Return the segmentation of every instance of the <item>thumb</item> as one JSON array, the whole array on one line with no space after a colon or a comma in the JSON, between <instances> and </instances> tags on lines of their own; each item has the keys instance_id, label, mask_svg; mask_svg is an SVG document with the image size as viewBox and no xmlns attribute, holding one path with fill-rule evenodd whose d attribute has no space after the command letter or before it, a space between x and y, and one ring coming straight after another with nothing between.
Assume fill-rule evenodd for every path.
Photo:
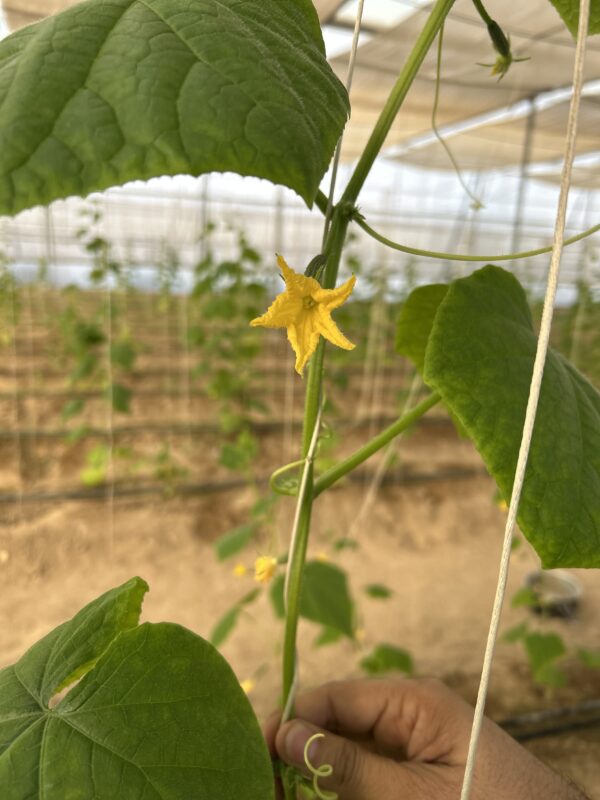
<instances>
[{"instance_id":1,"label":"thumb","mask_svg":"<svg viewBox=\"0 0 600 800\"><path fill-rule=\"evenodd\" d=\"M319 788L339 794L340 800L378 800L382 798L409 797L413 800L430 800L430 796L423 792L423 783L413 771L405 769L401 764L368 751L354 742L323 730L302 720L297 719L283 725L276 735L276 748L280 756L286 763L299 767L303 774L310 776L305 760L304 753L307 742L316 734L323 734L324 738L319 738L310 743L307 754L310 763L316 768L329 764L333 770L330 777L318 779Z\"/></svg>"}]
</instances>

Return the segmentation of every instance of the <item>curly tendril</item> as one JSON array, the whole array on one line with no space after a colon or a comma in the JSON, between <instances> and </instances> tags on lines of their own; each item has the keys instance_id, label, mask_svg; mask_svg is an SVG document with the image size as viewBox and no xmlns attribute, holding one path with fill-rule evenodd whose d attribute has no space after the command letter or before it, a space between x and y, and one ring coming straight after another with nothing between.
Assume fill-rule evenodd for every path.
<instances>
[{"instance_id":1,"label":"curly tendril","mask_svg":"<svg viewBox=\"0 0 600 800\"><path fill-rule=\"evenodd\" d=\"M317 733L310 737L304 746L304 762L313 777L312 786L315 793L320 800L338 800L337 793L324 790L319 787L318 782L320 778L330 777L333 773L333 766L329 764L324 764L319 767L315 767L311 762L309 758L308 751L311 744L318 739L324 738L324 733Z\"/></svg>"}]
</instances>

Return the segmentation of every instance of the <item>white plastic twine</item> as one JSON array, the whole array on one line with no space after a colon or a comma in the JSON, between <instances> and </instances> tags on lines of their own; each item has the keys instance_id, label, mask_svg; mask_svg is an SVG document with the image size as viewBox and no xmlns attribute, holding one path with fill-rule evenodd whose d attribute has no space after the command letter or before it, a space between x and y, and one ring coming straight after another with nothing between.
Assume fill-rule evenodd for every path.
<instances>
[{"instance_id":1,"label":"white plastic twine","mask_svg":"<svg viewBox=\"0 0 600 800\"><path fill-rule=\"evenodd\" d=\"M583 81L584 62L590 13L590 0L581 0L573 80L573 89L567 128L564 159L555 227L554 240L541 324L522 437L506 525L497 587L488 636L461 795L461 800L469 800L473 778L478 744L483 718L494 651L506 586L513 533L525 474L537 409L552 320L563 245L567 205L574 159L578 117Z\"/></svg>"},{"instance_id":2,"label":"white plastic twine","mask_svg":"<svg viewBox=\"0 0 600 800\"><path fill-rule=\"evenodd\" d=\"M345 85L348 95L350 94L353 79L357 50L361 31L363 12L365 0L360 0L356 17ZM337 144L332 167L332 172L324 228L322 247L324 250L333 208L333 201L343 141L343 132Z\"/></svg>"}]
</instances>

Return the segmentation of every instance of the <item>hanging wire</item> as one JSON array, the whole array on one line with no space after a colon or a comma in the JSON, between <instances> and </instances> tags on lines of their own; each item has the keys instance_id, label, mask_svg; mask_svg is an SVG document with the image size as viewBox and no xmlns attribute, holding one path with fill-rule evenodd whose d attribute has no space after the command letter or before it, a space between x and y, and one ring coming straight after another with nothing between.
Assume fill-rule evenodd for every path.
<instances>
[{"instance_id":1,"label":"hanging wire","mask_svg":"<svg viewBox=\"0 0 600 800\"><path fill-rule=\"evenodd\" d=\"M108 529L108 552L110 557L114 559L115 531L115 481L116 477L115 462L114 421L114 378L112 358L113 340L113 302L112 289L110 284L111 278L110 273L106 279L106 303L107 323L106 359L107 379L109 390L106 411L107 438L108 442L106 482L107 480L107 498L109 522Z\"/></svg>"},{"instance_id":2,"label":"hanging wire","mask_svg":"<svg viewBox=\"0 0 600 800\"><path fill-rule=\"evenodd\" d=\"M188 457L191 458L193 449L193 436L191 427L193 415L191 386L192 382L191 371L191 365L192 357L189 337L190 323L189 303L190 293L184 286L181 296L178 299L178 309L179 337L183 344L183 356L184 360L181 373L183 415L187 433Z\"/></svg>"},{"instance_id":3,"label":"hanging wire","mask_svg":"<svg viewBox=\"0 0 600 800\"><path fill-rule=\"evenodd\" d=\"M580 359L582 338L589 311L589 299L583 287L589 287L591 282L590 273L590 263L591 259L590 248L590 243L586 241L579 262L579 269L577 278L578 298L572 332L571 346L568 358L573 365L580 368ZM590 217L591 193L588 193L585 204L584 219L586 225Z\"/></svg>"},{"instance_id":4,"label":"hanging wire","mask_svg":"<svg viewBox=\"0 0 600 800\"><path fill-rule=\"evenodd\" d=\"M400 451L404 434L399 434L383 451L382 456L375 470L369 485L365 493L361 504L347 533L347 539L355 539L363 528L363 523L375 503L386 473L389 469L392 458ZM413 406L419 391L423 385L419 373L415 371L404 403L399 416L404 416Z\"/></svg>"},{"instance_id":5,"label":"hanging wire","mask_svg":"<svg viewBox=\"0 0 600 800\"><path fill-rule=\"evenodd\" d=\"M25 465L21 432L21 404L19 380L19 358L17 341L18 331L18 312L17 308L18 302L16 280L10 280L8 287L10 293L11 335L12 369L14 385L14 411L15 437L18 483L17 493L18 499L18 520L22 523L24 519L23 503L25 476Z\"/></svg>"},{"instance_id":6,"label":"hanging wire","mask_svg":"<svg viewBox=\"0 0 600 800\"><path fill-rule=\"evenodd\" d=\"M322 250L324 250L327 237L329 230L333 208L333 201L342 148L344 134L342 133L338 142L334 156L330 186L323 233ZM357 11L346 80L345 85L349 96L351 90L358 46L362 24L363 13L365 0L360 0Z\"/></svg>"},{"instance_id":7,"label":"hanging wire","mask_svg":"<svg viewBox=\"0 0 600 800\"><path fill-rule=\"evenodd\" d=\"M567 206L575 151L578 117L582 90L586 40L589 24L590 0L581 0L573 81L573 89L568 120L564 159L555 227L554 244L548 278L540 331L522 437L509 509L506 523L498 582L490 624L471 736L461 795L461 800L469 800L470 795L490 676L508 574L512 540L532 437L548 345L558 281L564 238Z\"/></svg>"},{"instance_id":8,"label":"hanging wire","mask_svg":"<svg viewBox=\"0 0 600 800\"><path fill-rule=\"evenodd\" d=\"M436 61L436 75L434 97L431 120L432 131L440 144L444 149L450 161L460 185L471 200L473 210L479 210L485 206L479 197L477 191L472 191L467 184L463 176L461 168L456 159L450 146L440 131L437 122L437 117L439 106L441 79L441 74L443 47L444 25L443 24L438 35L438 41Z\"/></svg>"}]
</instances>

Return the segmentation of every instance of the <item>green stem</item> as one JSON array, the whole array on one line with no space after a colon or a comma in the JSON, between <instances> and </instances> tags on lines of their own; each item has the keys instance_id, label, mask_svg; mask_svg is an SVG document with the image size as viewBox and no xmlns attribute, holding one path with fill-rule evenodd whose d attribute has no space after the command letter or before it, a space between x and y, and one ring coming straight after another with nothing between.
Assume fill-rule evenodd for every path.
<instances>
[{"instance_id":1,"label":"green stem","mask_svg":"<svg viewBox=\"0 0 600 800\"><path fill-rule=\"evenodd\" d=\"M300 600L303 572L308 542L313 498L313 464L307 463L305 468L309 470L307 488L301 507L295 546L289 557L290 561L286 605L286 612L283 659L283 698L285 703L293 687L296 665L296 640L298 624Z\"/></svg>"},{"instance_id":2,"label":"green stem","mask_svg":"<svg viewBox=\"0 0 600 800\"><path fill-rule=\"evenodd\" d=\"M349 223L351 218L351 214L344 211L342 207L338 206L335 210L333 215L329 234L324 253L327 259L327 262L322 282L323 287L327 289L331 289L335 287L337 280L340 262L343 248Z\"/></svg>"},{"instance_id":3,"label":"green stem","mask_svg":"<svg viewBox=\"0 0 600 800\"><path fill-rule=\"evenodd\" d=\"M342 202L355 203L361 189L382 147L400 108L427 53L453 5L455 0L437 0L421 33L417 39L401 73L381 113L342 197Z\"/></svg>"},{"instance_id":4,"label":"green stem","mask_svg":"<svg viewBox=\"0 0 600 800\"><path fill-rule=\"evenodd\" d=\"M293 686L296 655L296 641L299 613L299 607L303 573L308 543L313 500L313 466L310 452L322 398L322 380L325 349L325 342L322 338L310 362L306 389L302 447L302 456L306 461L304 470L307 470L305 492L299 492L300 509L293 550L289 555L289 573L287 583L283 663L283 698L286 703ZM327 262L322 283L325 288L335 286L342 250L349 221L349 217L336 208L333 215L325 249ZM284 787L287 800L289 787Z\"/></svg>"},{"instance_id":5,"label":"green stem","mask_svg":"<svg viewBox=\"0 0 600 800\"><path fill-rule=\"evenodd\" d=\"M302 458L306 458L312 437L321 401L321 392L325 347L325 342L322 336L314 354L310 361L308 376L306 387L302 441Z\"/></svg>"},{"instance_id":6,"label":"green stem","mask_svg":"<svg viewBox=\"0 0 600 800\"><path fill-rule=\"evenodd\" d=\"M493 24L493 21L489 14L485 8L481 0L473 0L474 5L480 16L487 26Z\"/></svg>"},{"instance_id":7,"label":"green stem","mask_svg":"<svg viewBox=\"0 0 600 800\"><path fill-rule=\"evenodd\" d=\"M552 252L553 245L542 248L510 254L482 255L469 255L425 250L411 247L397 243L387 238L373 229L361 218L355 216L354 221L370 236L388 247L408 254L437 259L456 261L486 262L509 261L533 257ZM600 231L600 223L582 232L564 240L564 246L573 244Z\"/></svg>"},{"instance_id":8,"label":"green stem","mask_svg":"<svg viewBox=\"0 0 600 800\"><path fill-rule=\"evenodd\" d=\"M441 400L439 394L433 393L407 413L344 460L320 476L314 485L313 498L315 498L325 490L365 461L375 453L384 447L392 440L412 425Z\"/></svg>"}]
</instances>

